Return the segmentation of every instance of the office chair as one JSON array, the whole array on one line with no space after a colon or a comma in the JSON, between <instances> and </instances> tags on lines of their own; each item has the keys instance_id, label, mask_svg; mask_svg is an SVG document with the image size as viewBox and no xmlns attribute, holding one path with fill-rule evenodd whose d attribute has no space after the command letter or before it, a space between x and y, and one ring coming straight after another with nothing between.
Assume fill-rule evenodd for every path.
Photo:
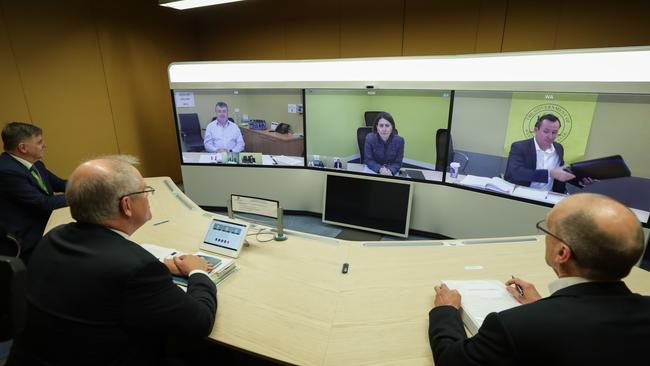
<instances>
[{"instance_id":1,"label":"office chair","mask_svg":"<svg viewBox=\"0 0 650 366\"><path fill-rule=\"evenodd\" d=\"M469 163L469 157L466 155L453 149L453 144L451 135L447 129L437 129L435 140L436 148L436 156L435 171L446 171L449 163L456 161L456 157L461 157L465 160L461 163L460 172L464 173Z\"/></svg>"},{"instance_id":2,"label":"office chair","mask_svg":"<svg viewBox=\"0 0 650 366\"><path fill-rule=\"evenodd\" d=\"M447 170L447 161L452 162L454 157L453 144L450 136L447 129L438 129L436 133L435 141L436 147L436 156L435 171L443 171Z\"/></svg>"},{"instance_id":3,"label":"office chair","mask_svg":"<svg viewBox=\"0 0 650 366\"><path fill-rule=\"evenodd\" d=\"M21 251L21 247L18 241L14 236L7 232L4 226L0 225L0 256L18 257Z\"/></svg>"},{"instance_id":4,"label":"office chair","mask_svg":"<svg viewBox=\"0 0 650 366\"><path fill-rule=\"evenodd\" d=\"M11 339L21 331L25 325L26 305L25 307L26 277L26 269L21 259L13 257L0 256L0 292L3 296L0 296L0 341L6 341Z\"/></svg>"},{"instance_id":5,"label":"office chair","mask_svg":"<svg viewBox=\"0 0 650 366\"><path fill-rule=\"evenodd\" d=\"M360 155L360 164L364 164L364 154L365 140L367 135L371 132L372 132L372 127L364 126L357 128L357 139Z\"/></svg>"},{"instance_id":6,"label":"office chair","mask_svg":"<svg viewBox=\"0 0 650 366\"><path fill-rule=\"evenodd\" d=\"M364 114L365 124L366 126L373 127L374 122L376 118L379 113L382 113L382 111L366 111Z\"/></svg>"},{"instance_id":7,"label":"office chair","mask_svg":"<svg viewBox=\"0 0 650 366\"><path fill-rule=\"evenodd\" d=\"M180 131L181 137L185 145L188 152L199 152L204 150L204 143L201 131L198 115L197 113L190 113L186 114L179 114Z\"/></svg>"}]
</instances>

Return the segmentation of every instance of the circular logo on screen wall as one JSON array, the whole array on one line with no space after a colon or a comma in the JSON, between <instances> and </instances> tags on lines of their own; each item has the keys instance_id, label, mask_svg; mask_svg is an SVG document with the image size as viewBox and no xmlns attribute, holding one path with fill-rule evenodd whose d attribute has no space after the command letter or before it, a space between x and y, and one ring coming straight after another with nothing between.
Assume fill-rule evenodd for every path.
<instances>
[{"instance_id":1,"label":"circular logo on screen wall","mask_svg":"<svg viewBox=\"0 0 650 366\"><path fill-rule=\"evenodd\" d=\"M534 107L529 111L525 115L522 126L522 131L526 138L532 138L534 134L534 128L538 118L543 115L548 114L553 114L559 118L561 126L558 132L557 142L562 142L569 136L572 128L572 118L570 113L563 107L557 104L548 103L544 104L541 104Z\"/></svg>"}]
</instances>

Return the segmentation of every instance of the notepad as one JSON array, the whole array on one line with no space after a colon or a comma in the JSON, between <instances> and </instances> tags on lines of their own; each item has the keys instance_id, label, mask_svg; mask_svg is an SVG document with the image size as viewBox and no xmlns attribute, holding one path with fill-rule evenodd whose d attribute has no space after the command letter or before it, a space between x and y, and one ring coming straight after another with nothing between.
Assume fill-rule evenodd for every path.
<instances>
[{"instance_id":1,"label":"notepad","mask_svg":"<svg viewBox=\"0 0 650 366\"><path fill-rule=\"evenodd\" d=\"M497 280L442 280L450 289L455 289L459 291L461 295L461 316L464 323L467 328L472 335L476 334L488 314L509 309L520 305L506 289L505 285L501 282Z\"/></svg>"},{"instance_id":2,"label":"notepad","mask_svg":"<svg viewBox=\"0 0 650 366\"><path fill-rule=\"evenodd\" d=\"M460 181L459 184L472 187L495 191L502 193L512 194L516 186L515 185L500 178L496 177L491 178L471 175L468 175Z\"/></svg>"},{"instance_id":3,"label":"notepad","mask_svg":"<svg viewBox=\"0 0 650 366\"><path fill-rule=\"evenodd\" d=\"M237 270L236 262L231 258L219 257L199 251L193 254L203 258L213 265L212 269L208 274L215 284L218 284L231 274ZM158 259L162 261L173 256L182 254L181 252L174 249L164 247L148 243L140 245ZM173 275L172 278L175 283L180 286L187 286L187 278L183 276L179 276Z\"/></svg>"}]
</instances>

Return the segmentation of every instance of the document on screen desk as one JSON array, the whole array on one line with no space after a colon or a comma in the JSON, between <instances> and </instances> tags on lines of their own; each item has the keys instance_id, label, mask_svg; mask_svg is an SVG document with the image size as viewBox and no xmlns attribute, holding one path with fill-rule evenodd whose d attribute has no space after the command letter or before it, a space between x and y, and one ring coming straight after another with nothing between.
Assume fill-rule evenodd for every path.
<instances>
[{"instance_id":1,"label":"document on screen desk","mask_svg":"<svg viewBox=\"0 0 650 366\"><path fill-rule=\"evenodd\" d=\"M504 284L500 281L496 280L442 280L450 289L455 289L459 291L461 295L461 317L466 327L472 335L476 334L478 330L489 313L502 311L520 305L506 289Z\"/></svg>"}]
</instances>

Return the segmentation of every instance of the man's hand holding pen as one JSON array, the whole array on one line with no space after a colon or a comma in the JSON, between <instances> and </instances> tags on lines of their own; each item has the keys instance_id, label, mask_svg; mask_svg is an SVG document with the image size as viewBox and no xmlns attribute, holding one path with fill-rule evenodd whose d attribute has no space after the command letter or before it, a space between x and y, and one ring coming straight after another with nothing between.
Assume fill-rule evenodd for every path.
<instances>
[{"instance_id":1,"label":"man's hand holding pen","mask_svg":"<svg viewBox=\"0 0 650 366\"><path fill-rule=\"evenodd\" d=\"M513 276L512 279L508 280L505 284L508 291L519 303L524 304L528 304L536 301L542 298L536 289L534 285L528 282L522 280Z\"/></svg>"}]
</instances>

